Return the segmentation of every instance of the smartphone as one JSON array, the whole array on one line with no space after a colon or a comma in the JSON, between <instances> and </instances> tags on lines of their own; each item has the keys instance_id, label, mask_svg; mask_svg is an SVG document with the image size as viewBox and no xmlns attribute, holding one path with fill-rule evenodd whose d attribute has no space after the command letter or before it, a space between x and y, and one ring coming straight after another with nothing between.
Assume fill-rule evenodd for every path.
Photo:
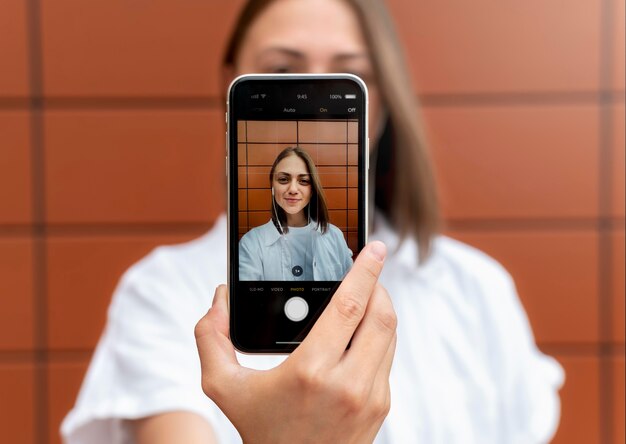
<instances>
[{"instance_id":1,"label":"smartphone","mask_svg":"<svg viewBox=\"0 0 626 444\"><path fill-rule=\"evenodd\" d=\"M300 344L326 306L365 243L367 235L367 181L368 159L367 89L363 80L351 74L302 75L298 74L255 75L237 77L230 85L227 100L227 115L228 238L230 337L236 349L245 353L290 353Z\"/></svg>"}]
</instances>

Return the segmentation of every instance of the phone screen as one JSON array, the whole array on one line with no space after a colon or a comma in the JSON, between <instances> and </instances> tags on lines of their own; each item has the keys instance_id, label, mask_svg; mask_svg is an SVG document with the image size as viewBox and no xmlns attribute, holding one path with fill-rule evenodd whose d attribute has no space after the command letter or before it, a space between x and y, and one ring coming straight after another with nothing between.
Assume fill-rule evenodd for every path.
<instances>
[{"instance_id":1,"label":"phone screen","mask_svg":"<svg viewBox=\"0 0 626 444\"><path fill-rule=\"evenodd\" d=\"M304 338L351 267L354 259L366 242L367 94L363 81L351 75L251 75L237 78L230 87L228 103L229 255L229 273L231 340L240 351L252 353L284 353L292 351Z\"/></svg>"}]
</instances>

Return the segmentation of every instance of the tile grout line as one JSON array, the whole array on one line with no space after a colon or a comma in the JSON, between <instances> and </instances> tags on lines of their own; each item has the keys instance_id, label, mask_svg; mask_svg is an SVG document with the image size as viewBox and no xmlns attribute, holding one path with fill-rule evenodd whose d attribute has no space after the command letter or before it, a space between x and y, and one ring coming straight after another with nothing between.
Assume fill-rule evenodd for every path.
<instances>
[{"instance_id":1,"label":"tile grout line","mask_svg":"<svg viewBox=\"0 0 626 444\"><path fill-rule=\"evenodd\" d=\"M32 185L31 198L34 223L31 230L33 239L33 330L35 343L34 360L34 404L33 408L35 429L34 436L36 442L46 444L49 438L48 431L49 419L48 414L47 347L47 324L46 313L47 309L46 268L46 237L44 193L45 193L43 134L44 119L43 112L43 74L41 12L40 0L27 0L27 28L30 96L28 101L30 118L31 174Z\"/></svg>"},{"instance_id":2,"label":"tile grout line","mask_svg":"<svg viewBox=\"0 0 626 444\"><path fill-rule=\"evenodd\" d=\"M46 236L73 236L77 237L92 236L158 236L197 235L205 232L210 223L206 222L157 223L147 222L136 223L132 222L124 223L91 222L77 223L64 223L46 224L42 222L33 224L0 224L0 237L28 236L36 232L45 232ZM575 218L507 218L497 219L491 218L469 219L447 219L445 227L448 231L474 233L515 231L520 232L553 230L566 231L590 230L611 232L615 230L624 230L626 221L622 218L603 217ZM250 210L251 213L268 210ZM344 187L337 187L333 189L341 189ZM245 189L258 189L256 188L241 188Z\"/></svg>"},{"instance_id":3,"label":"tile grout line","mask_svg":"<svg viewBox=\"0 0 626 444\"><path fill-rule=\"evenodd\" d=\"M612 282L612 256L611 233L599 224L598 229L598 332L601 342L598 362L599 370L598 390L599 394L599 421L600 427L599 436L600 442L613 442L613 388L611 361L606 352L608 348L606 344L612 333L611 302ZM613 117L612 103L601 95L598 101L598 124L598 163L599 167L598 184L598 209L601 216L610 215L613 190L612 185L611 152ZM611 0L603 0L600 4L600 53L599 64L600 90L605 91L611 86L612 68L613 31L612 8Z\"/></svg>"},{"instance_id":4,"label":"tile grout line","mask_svg":"<svg viewBox=\"0 0 626 444\"><path fill-rule=\"evenodd\" d=\"M434 107L488 107L509 106L513 107L520 106L570 106L593 105L599 103L619 103L624 101L623 91L613 91L609 89L600 89L595 91L591 90L569 91L523 91L519 92L505 91L500 92L454 93L440 93L426 94L418 97L423 108Z\"/></svg>"},{"instance_id":5,"label":"tile grout line","mask_svg":"<svg viewBox=\"0 0 626 444\"><path fill-rule=\"evenodd\" d=\"M513 217L447 218L446 222L455 226L447 228L460 229L491 228L491 225L504 225L508 228L526 227L530 224L532 229L535 225L541 228L548 228L553 226L557 228L569 227L574 228L578 227L582 229L588 228L597 229L599 223L602 229L608 230L624 229L624 217L603 216L599 217L573 217ZM151 230L157 233L179 232L184 234L196 230L204 230L210 225L211 220L204 221L156 222L147 221L143 222L94 222L88 221L75 223L71 222L45 223L47 231L79 231L89 230L118 231L138 230L142 233L146 230ZM27 223L5 224L0 223L0 232L23 234L29 234L33 226L43 227L44 223L35 224ZM346 187L327 187L331 189L342 189ZM268 188L248 187L250 189L266 189Z\"/></svg>"},{"instance_id":6,"label":"tile grout line","mask_svg":"<svg viewBox=\"0 0 626 444\"><path fill-rule=\"evenodd\" d=\"M159 96L147 97L86 95L82 97L73 97L59 96L46 98L39 94L31 94L31 98L17 97L0 97L0 109L35 109L42 108L54 110L99 110L103 109L136 110L174 110L187 109L210 110L221 109L222 103L220 98L213 96ZM574 91L534 91L516 92L512 91L488 92L429 93L416 96L416 100L420 100L422 107L444 107L448 106L461 107L484 106L540 106L561 105L575 106L602 103L624 103L624 91L612 89L609 87L595 91L586 90ZM33 100L37 102L34 107Z\"/></svg>"},{"instance_id":7,"label":"tile grout line","mask_svg":"<svg viewBox=\"0 0 626 444\"><path fill-rule=\"evenodd\" d=\"M208 220L201 222L162 223L142 222L138 223L132 222L89 222L73 223L69 222L55 223L48 223L0 224L0 236L27 236L35 230L40 232L45 230L47 236L55 236L74 235L78 236L91 235L137 235L141 236L164 235L198 235L206 232L211 226L212 222Z\"/></svg>"}]
</instances>

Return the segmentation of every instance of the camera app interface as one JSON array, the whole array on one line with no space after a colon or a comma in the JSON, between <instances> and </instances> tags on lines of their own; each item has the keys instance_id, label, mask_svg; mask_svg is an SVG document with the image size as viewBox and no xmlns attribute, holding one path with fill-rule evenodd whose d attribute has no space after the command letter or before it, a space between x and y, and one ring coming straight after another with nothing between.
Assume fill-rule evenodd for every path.
<instances>
[{"instance_id":1,"label":"camera app interface","mask_svg":"<svg viewBox=\"0 0 626 444\"><path fill-rule=\"evenodd\" d=\"M239 116L236 122L237 164L238 251L239 281L340 281L349 270L358 251L359 189L359 122L357 117L361 104L353 87L300 85L252 88L244 97L244 116Z\"/></svg>"}]
</instances>

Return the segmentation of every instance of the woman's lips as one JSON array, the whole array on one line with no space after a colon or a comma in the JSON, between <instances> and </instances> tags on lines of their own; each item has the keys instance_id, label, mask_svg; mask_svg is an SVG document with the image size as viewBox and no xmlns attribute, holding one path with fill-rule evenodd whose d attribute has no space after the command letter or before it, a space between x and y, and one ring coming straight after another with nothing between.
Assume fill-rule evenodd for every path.
<instances>
[{"instance_id":1,"label":"woman's lips","mask_svg":"<svg viewBox=\"0 0 626 444\"><path fill-rule=\"evenodd\" d=\"M290 204L297 204L300 200L301 199L289 198L285 198L285 201Z\"/></svg>"}]
</instances>

